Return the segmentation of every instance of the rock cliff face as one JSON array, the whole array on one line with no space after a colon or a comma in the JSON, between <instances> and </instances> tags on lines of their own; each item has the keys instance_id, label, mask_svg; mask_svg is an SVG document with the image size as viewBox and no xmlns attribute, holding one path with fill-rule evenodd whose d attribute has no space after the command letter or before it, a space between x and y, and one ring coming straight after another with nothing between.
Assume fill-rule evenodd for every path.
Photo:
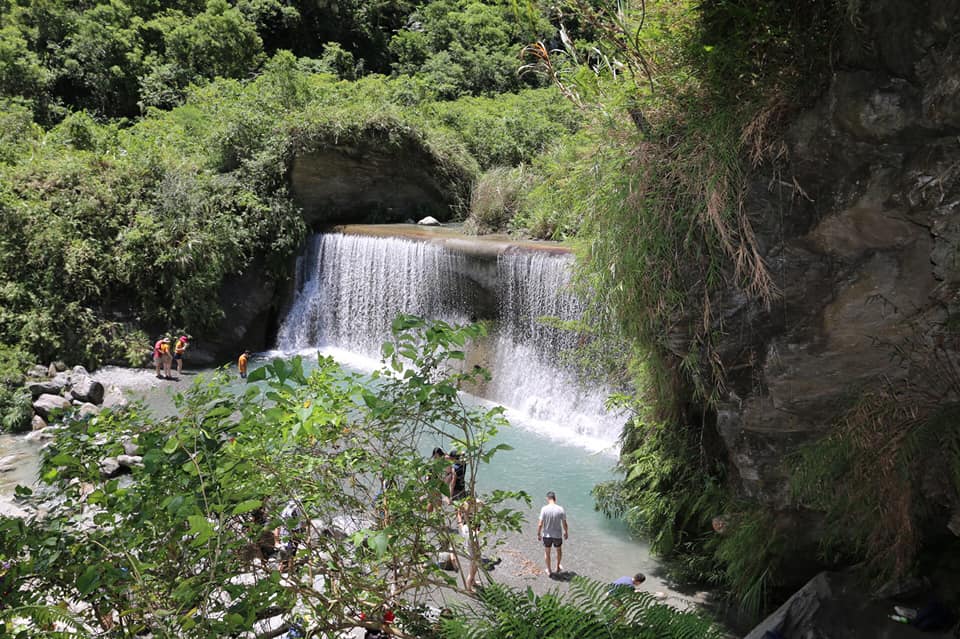
<instances>
[{"instance_id":1,"label":"rock cliff face","mask_svg":"<svg viewBox=\"0 0 960 639\"><path fill-rule=\"evenodd\" d=\"M290 176L292 193L308 224L315 227L321 224L356 222L374 223L416 220L428 215L443 221L450 219L452 210L469 187L469 180L460 175L451 175L432 154L412 140L392 145L372 134L361 142L326 146L300 155L294 159Z\"/></svg>"},{"instance_id":2,"label":"rock cliff face","mask_svg":"<svg viewBox=\"0 0 960 639\"><path fill-rule=\"evenodd\" d=\"M779 172L755 177L746 203L766 260L783 294L768 312L745 302L731 291L727 296L722 356L730 377L730 394L718 412L717 424L742 491L776 507L790 503L783 459L800 445L828 433L862 393L887 381L922 384L934 376L896 356L897 348L934 348L956 365L958 352L953 326L958 308L960 217L960 21L960 4L946 0L930 0L906 4L894 0L861 4L859 13L850 19L841 38L841 53L827 89L813 105L802 111L790 123L785 138L787 160ZM951 384L943 384L944 401L954 400Z\"/></svg>"}]
</instances>

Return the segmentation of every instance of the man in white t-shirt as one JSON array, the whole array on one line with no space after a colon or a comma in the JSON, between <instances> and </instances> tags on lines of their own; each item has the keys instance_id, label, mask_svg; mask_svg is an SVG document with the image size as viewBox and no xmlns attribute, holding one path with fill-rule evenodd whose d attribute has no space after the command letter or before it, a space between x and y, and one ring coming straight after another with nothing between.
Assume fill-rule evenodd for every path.
<instances>
[{"instance_id":1,"label":"man in white t-shirt","mask_svg":"<svg viewBox=\"0 0 960 639\"><path fill-rule=\"evenodd\" d=\"M555 546L557 559L556 566L556 572L562 572L562 539L568 539L568 527L564 509L556 503L556 495L552 490L546 494L547 503L540 511L537 534L538 540L542 540L544 547L544 554L548 577L553 574L551 567L551 548Z\"/></svg>"}]
</instances>

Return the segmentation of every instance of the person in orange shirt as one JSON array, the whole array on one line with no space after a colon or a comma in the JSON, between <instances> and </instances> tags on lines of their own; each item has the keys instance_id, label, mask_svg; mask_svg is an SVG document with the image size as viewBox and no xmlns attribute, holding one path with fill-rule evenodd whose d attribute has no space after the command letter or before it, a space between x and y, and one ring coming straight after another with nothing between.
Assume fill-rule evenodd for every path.
<instances>
[{"instance_id":1,"label":"person in orange shirt","mask_svg":"<svg viewBox=\"0 0 960 639\"><path fill-rule=\"evenodd\" d=\"M171 347L171 341L169 337L164 337L160 346L160 358L162 363L165 379L173 379L171 375L172 358Z\"/></svg>"},{"instance_id":2,"label":"person in orange shirt","mask_svg":"<svg viewBox=\"0 0 960 639\"><path fill-rule=\"evenodd\" d=\"M247 378L247 366L250 353L247 349L238 357L238 368L241 378Z\"/></svg>"},{"instance_id":3,"label":"person in orange shirt","mask_svg":"<svg viewBox=\"0 0 960 639\"><path fill-rule=\"evenodd\" d=\"M173 358L176 362L177 367L178 377L182 374L182 369L183 355L189 344L187 335L181 335L175 344L174 349L174 354Z\"/></svg>"}]
</instances>

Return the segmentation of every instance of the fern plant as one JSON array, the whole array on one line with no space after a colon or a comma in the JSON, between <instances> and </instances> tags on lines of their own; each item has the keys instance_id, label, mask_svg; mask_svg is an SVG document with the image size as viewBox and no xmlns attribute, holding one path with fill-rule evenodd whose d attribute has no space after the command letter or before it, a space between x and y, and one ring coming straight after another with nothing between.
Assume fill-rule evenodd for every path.
<instances>
[{"instance_id":1,"label":"fern plant","mask_svg":"<svg viewBox=\"0 0 960 639\"><path fill-rule=\"evenodd\" d=\"M566 596L554 591L538 596L529 588L522 590L495 583L483 589L476 602L459 606L441 621L441 635L446 639L719 639L724 636L720 628L699 613L679 610L655 600L649 593L637 592L579 576L574 578Z\"/></svg>"},{"instance_id":2,"label":"fern plant","mask_svg":"<svg viewBox=\"0 0 960 639\"><path fill-rule=\"evenodd\" d=\"M29 626L34 629L25 635L16 634L16 636L40 636L52 639L78 639L89 636L89 630L69 610L53 605L25 605L8 608L4 608L0 604L0 637L6 636L10 628L22 624L23 620L29 620Z\"/></svg>"}]
</instances>

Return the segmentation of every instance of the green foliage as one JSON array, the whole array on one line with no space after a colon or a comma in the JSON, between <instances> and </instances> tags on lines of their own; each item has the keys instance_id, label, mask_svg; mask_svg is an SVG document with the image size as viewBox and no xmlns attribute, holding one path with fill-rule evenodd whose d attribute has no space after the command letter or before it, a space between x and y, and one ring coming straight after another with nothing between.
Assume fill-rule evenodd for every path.
<instances>
[{"instance_id":1,"label":"green foliage","mask_svg":"<svg viewBox=\"0 0 960 639\"><path fill-rule=\"evenodd\" d=\"M25 380L25 374L32 362L28 354L21 349L0 343L0 432L20 432L30 429L32 414L32 398L29 392L24 390L22 386Z\"/></svg>"},{"instance_id":2,"label":"green foliage","mask_svg":"<svg viewBox=\"0 0 960 639\"><path fill-rule=\"evenodd\" d=\"M320 358L312 370L299 358L273 361L252 371L245 385L236 387L223 372L198 380L184 396L177 396L178 415L158 421L138 406L69 423L44 455L42 477L62 497L41 520L0 519L0 587L4 607L27 611L50 600L76 602L83 625L131 637L146 630L158 637L209 637L248 632L259 617L295 613L307 618L310 632L327 637L357 624L362 611L373 628L380 621L369 613L387 606L396 611L413 611L424 589L470 591L481 568L480 556L496 545L503 532L520 530L523 515L506 504L530 500L523 492L497 490L480 495L475 484L486 463L508 447L497 443L497 431L506 425L501 410L465 406L457 390L487 374L479 369L457 374L450 365L462 359L465 342L483 334L481 326L455 327L402 316L394 322L394 341L385 346L385 369L369 377L344 371L329 358ZM451 511L440 507L428 512L425 503L441 486L442 464L423 455L438 440L454 442L467 464L466 490L483 503L476 515L480 524L464 542L450 534ZM132 483L102 477L98 462L106 455L119 455L130 440L142 450L142 464L132 468ZM283 527L299 541L295 557L261 561L264 534ZM448 548L459 554L461 572L452 577L434 564L437 551ZM91 516L94 526L77 526Z\"/></svg>"},{"instance_id":3,"label":"green foliage","mask_svg":"<svg viewBox=\"0 0 960 639\"><path fill-rule=\"evenodd\" d=\"M483 589L476 604L456 606L449 617L442 619L442 636L446 639L547 639L581 639L617 637L643 639L710 639L724 636L720 629L705 618L695 612L682 612L656 601L650 593L611 588L610 584L579 577L574 577L566 597L554 592L537 596L529 589L522 591L498 584L493 584Z\"/></svg>"},{"instance_id":4,"label":"green foliage","mask_svg":"<svg viewBox=\"0 0 960 639\"><path fill-rule=\"evenodd\" d=\"M521 198L532 181L529 169L522 165L514 168L497 167L482 174L475 183L471 192L470 213L464 227L466 232L474 234L487 234L505 231L516 212Z\"/></svg>"},{"instance_id":5,"label":"green foliage","mask_svg":"<svg viewBox=\"0 0 960 639\"><path fill-rule=\"evenodd\" d=\"M411 14L407 27L397 32L390 41L390 51L395 60L393 66L394 72L424 77L442 99L453 99L465 95L486 95L518 90L525 86L540 84L536 78L521 79L515 72L519 50L525 43L552 33L553 29L543 17L518 11L518 3L505 0L492 0L485 2L474 0L433 0L422 5Z\"/></svg>"}]
</instances>

